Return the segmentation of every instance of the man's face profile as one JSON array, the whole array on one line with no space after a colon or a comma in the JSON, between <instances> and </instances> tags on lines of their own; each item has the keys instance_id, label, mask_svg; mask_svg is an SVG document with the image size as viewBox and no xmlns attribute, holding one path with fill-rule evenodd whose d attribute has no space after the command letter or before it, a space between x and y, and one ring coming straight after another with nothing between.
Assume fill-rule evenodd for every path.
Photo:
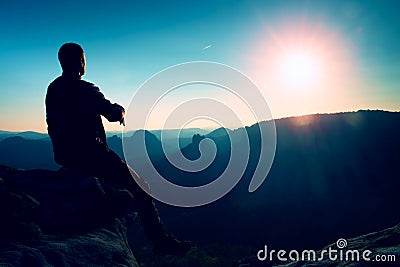
<instances>
[{"instance_id":1,"label":"man's face profile","mask_svg":"<svg viewBox=\"0 0 400 267\"><path fill-rule=\"evenodd\" d=\"M81 62L81 70L79 72L80 76L83 76L86 72L86 60L85 55L83 52L80 60Z\"/></svg>"}]
</instances>

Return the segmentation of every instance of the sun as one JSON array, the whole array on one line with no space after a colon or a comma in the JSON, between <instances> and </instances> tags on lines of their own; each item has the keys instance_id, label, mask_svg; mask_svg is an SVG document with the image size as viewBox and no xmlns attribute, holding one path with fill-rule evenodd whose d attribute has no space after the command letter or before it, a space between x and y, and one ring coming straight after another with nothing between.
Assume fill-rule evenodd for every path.
<instances>
[{"instance_id":1,"label":"sun","mask_svg":"<svg viewBox=\"0 0 400 267\"><path fill-rule=\"evenodd\" d=\"M307 18L285 20L282 18L279 22L265 24L260 33L256 35L255 39L250 41L254 44L249 55L252 75L266 88L265 91L274 91L284 97L288 94L291 96L311 96L316 97L316 94L323 93L326 95L335 93L346 87L342 85L347 79L345 78L352 74L352 58L349 53L350 49L347 43L343 41L343 38L321 21L312 21Z\"/></svg>"},{"instance_id":2,"label":"sun","mask_svg":"<svg viewBox=\"0 0 400 267\"><path fill-rule=\"evenodd\" d=\"M357 49L351 41L324 17L308 17L305 13L298 16L282 16L275 18L265 18L258 31L255 31L254 37L249 39L249 51L246 55L247 64L246 69L250 76L257 84L268 102L275 117L282 117L323 112L334 112L339 110L348 109L348 105L355 97L354 90L360 87L357 60Z\"/></svg>"},{"instance_id":3,"label":"sun","mask_svg":"<svg viewBox=\"0 0 400 267\"><path fill-rule=\"evenodd\" d=\"M278 62L279 62L278 73L282 85L290 89L300 89L302 90L313 87L319 79L320 69L321 67L318 61L317 55L316 55L309 51L294 49L285 53L282 53L281 58Z\"/></svg>"}]
</instances>

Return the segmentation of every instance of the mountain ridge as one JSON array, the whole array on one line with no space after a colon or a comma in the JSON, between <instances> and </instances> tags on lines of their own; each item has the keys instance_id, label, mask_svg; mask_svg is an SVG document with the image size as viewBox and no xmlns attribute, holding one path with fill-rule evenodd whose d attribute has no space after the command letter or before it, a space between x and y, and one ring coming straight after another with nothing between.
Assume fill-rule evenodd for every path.
<instances>
[{"instance_id":1,"label":"mountain ridge","mask_svg":"<svg viewBox=\"0 0 400 267\"><path fill-rule=\"evenodd\" d=\"M153 130L145 130L152 133L160 140L161 131L167 131L176 132L187 130L190 134L190 138L195 134L205 135L210 134L214 131L220 130L221 128L228 129L232 131L244 127L234 128L219 127L215 129L189 128L185 129L167 129L163 130L159 129ZM285 117L277 118L272 121L277 121L305 117L319 115L330 115L351 114L359 112L373 112L396 113L400 113L400 111L394 111L378 109L373 110L367 109L362 109L355 111L347 111L327 113L316 113L301 115L296 115ZM37 139L49 137L47 133L39 132L30 130L22 131L9 131L4 129L0 131L0 141L4 139L4 136L10 137L13 136L20 136L26 139ZM107 137L111 137L115 135L121 137L121 131L106 131ZM251 127L259 123L270 122L271 120L267 120L244 126L245 127ZM126 132L132 134L136 131L139 131L144 129L133 130L128 131ZM30 134L38 136L35 138L27 138L27 135L31 135ZM184 137L189 137L186 133Z\"/></svg>"}]
</instances>

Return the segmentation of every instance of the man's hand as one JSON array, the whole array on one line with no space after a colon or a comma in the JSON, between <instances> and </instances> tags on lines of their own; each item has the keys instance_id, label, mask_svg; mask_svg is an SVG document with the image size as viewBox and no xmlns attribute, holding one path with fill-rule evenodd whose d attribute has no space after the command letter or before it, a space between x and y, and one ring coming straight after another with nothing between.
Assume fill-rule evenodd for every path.
<instances>
[{"instance_id":1,"label":"man's hand","mask_svg":"<svg viewBox=\"0 0 400 267\"><path fill-rule=\"evenodd\" d=\"M103 109L100 113L100 115L103 115L108 121L113 122L119 122L124 125L125 110L123 107L116 103L112 104L107 100L106 99Z\"/></svg>"},{"instance_id":2,"label":"man's hand","mask_svg":"<svg viewBox=\"0 0 400 267\"><path fill-rule=\"evenodd\" d=\"M125 126L125 118L124 120L125 114L125 110L123 110L122 113L122 118L119 122L121 123L119 124Z\"/></svg>"}]
</instances>

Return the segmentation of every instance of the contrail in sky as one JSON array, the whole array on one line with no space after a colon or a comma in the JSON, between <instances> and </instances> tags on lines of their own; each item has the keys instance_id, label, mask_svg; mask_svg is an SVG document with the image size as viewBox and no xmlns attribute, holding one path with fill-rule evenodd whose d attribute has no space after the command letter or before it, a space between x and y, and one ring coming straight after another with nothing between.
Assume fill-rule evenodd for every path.
<instances>
[{"instance_id":1,"label":"contrail in sky","mask_svg":"<svg viewBox=\"0 0 400 267\"><path fill-rule=\"evenodd\" d=\"M210 44L208 45L207 45L201 50L205 50L213 46Z\"/></svg>"}]
</instances>

